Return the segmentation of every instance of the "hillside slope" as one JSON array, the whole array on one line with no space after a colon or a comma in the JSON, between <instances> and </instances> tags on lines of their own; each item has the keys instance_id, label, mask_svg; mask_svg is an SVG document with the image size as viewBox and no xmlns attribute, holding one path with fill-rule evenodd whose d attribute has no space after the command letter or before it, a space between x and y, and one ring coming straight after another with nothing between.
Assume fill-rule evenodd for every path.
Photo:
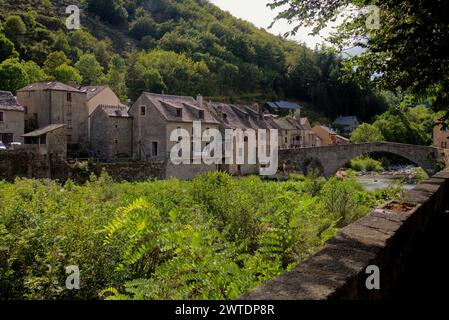
<instances>
[{"instance_id":1,"label":"hillside slope","mask_svg":"<svg viewBox=\"0 0 449 320\"><path fill-rule=\"evenodd\" d=\"M12 0L0 0L0 20L2 24L0 32L14 44L14 52L0 56L0 61L17 55L24 62L33 61L44 70L46 77L64 81L73 80L84 84L97 83L106 83L112 86L121 97L135 99L142 90L180 94L215 96L231 96L233 101L250 96L262 100L267 99L288 98L311 103L316 110L332 117L339 114L352 113L367 119L386 107L371 90L361 92L355 84L348 84L340 82L341 70L340 60L337 56L318 52L271 34L231 15L205 0L55 0L23 0L18 3ZM73 4L81 8L81 30L70 31L65 28L66 7ZM21 84L45 77L35 70ZM13 16L19 16L23 22L26 32L20 25Z\"/></svg>"}]
</instances>

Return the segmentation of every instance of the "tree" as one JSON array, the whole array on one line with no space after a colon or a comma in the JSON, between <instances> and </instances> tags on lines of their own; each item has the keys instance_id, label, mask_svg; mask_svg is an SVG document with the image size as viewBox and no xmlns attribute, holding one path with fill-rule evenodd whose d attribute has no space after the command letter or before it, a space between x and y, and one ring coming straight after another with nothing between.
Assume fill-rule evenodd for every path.
<instances>
[{"instance_id":1,"label":"tree","mask_svg":"<svg viewBox=\"0 0 449 320\"><path fill-rule=\"evenodd\" d=\"M18 59L14 58L12 59L8 59L4 61L0 64L0 89L8 91L15 92L19 89L26 86L29 82L29 78L26 72L23 67L20 63Z\"/></svg>"},{"instance_id":2,"label":"tree","mask_svg":"<svg viewBox=\"0 0 449 320\"><path fill-rule=\"evenodd\" d=\"M123 58L118 55L114 55L111 59L108 72L106 76L107 82L111 88L123 101L126 97L126 73L127 67L125 62Z\"/></svg>"},{"instance_id":3,"label":"tree","mask_svg":"<svg viewBox=\"0 0 449 320\"><path fill-rule=\"evenodd\" d=\"M0 62L5 60L9 58L17 58L19 53L15 50L14 43L2 34L0 34Z\"/></svg>"},{"instance_id":4,"label":"tree","mask_svg":"<svg viewBox=\"0 0 449 320\"><path fill-rule=\"evenodd\" d=\"M445 111L444 119L449 125L449 57L446 53L449 46L449 34L447 30L447 12L449 12L449 1L404 0L399 2L395 0L376 1L377 10L367 10L366 6L374 4L369 0L327 0L319 1L297 0L272 0L271 8L283 8L276 19L286 19L297 25L291 32L296 33L301 26L313 27L316 34L342 13L347 12L351 8L350 14L339 27L337 33L328 39L340 49L356 46L364 47L364 52L359 55L351 57L346 64L348 74L363 84L371 82L373 74L377 75L374 82L389 90L395 91L399 88L420 97L435 96L435 101L432 108ZM379 24L368 22L375 21L378 12Z\"/></svg>"},{"instance_id":5,"label":"tree","mask_svg":"<svg viewBox=\"0 0 449 320\"><path fill-rule=\"evenodd\" d=\"M10 15L7 19L5 23L4 30L6 36L10 39L14 41L17 41L17 36L25 34L27 30L25 24L20 16L14 15Z\"/></svg>"},{"instance_id":6,"label":"tree","mask_svg":"<svg viewBox=\"0 0 449 320\"><path fill-rule=\"evenodd\" d=\"M56 81L59 81L66 84L72 81L78 84L81 84L83 80L82 76L81 76L75 68L66 64L63 64L54 69L53 74L52 74Z\"/></svg>"},{"instance_id":7,"label":"tree","mask_svg":"<svg viewBox=\"0 0 449 320\"><path fill-rule=\"evenodd\" d=\"M122 24L126 22L128 15L127 11L122 5L123 2L119 0L88 0L87 2L88 6L88 10L93 13L96 14L104 20L111 23Z\"/></svg>"},{"instance_id":8,"label":"tree","mask_svg":"<svg viewBox=\"0 0 449 320\"><path fill-rule=\"evenodd\" d=\"M22 64L23 68L28 76L29 83L42 82L50 79L50 77L44 72L42 68L33 61L29 61L25 62L22 62Z\"/></svg>"},{"instance_id":9,"label":"tree","mask_svg":"<svg viewBox=\"0 0 449 320\"><path fill-rule=\"evenodd\" d=\"M79 61L75 65L75 67L83 78L83 83L87 85L94 84L98 84L104 76L103 72L103 68L100 64L96 59L94 54L85 54L80 57Z\"/></svg>"},{"instance_id":10,"label":"tree","mask_svg":"<svg viewBox=\"0 0 449 320\"><path fill-rule=\"evenodd\" d=\"M69 58L68 59L64 52L60 51L56 51L49 54L45 62L44 63L44 71L48 74L53 75L54 72L56 68L64 64L69 65L70 65L71 62Z\"/></svg>"},{"instance_id":11,"label":"tree","mask_svg":"<svg viewBox=\"0 0 449 320\"><path fill-rule=\"evenodd\" d=\"M141 62L137 62L132 65L128 72L126 76L126 81L128 84L128 96L134 100L138 98L142 92L147 91L151 92L160 93L167 90L167 86L165 84L161 75L158 71L153 68L144 66Z\"/></svg>"},{"instance_id":12,"label":"tree","mask_svg":"<svg viewBox=\"0 0 449 320\"><path fill-rule=\"evenodd\" d=\"M156 22L155 22L151 16L147 15L138 18L132 25L129 32L131 36L139 40L140 40L145 36L151 36L155 38L157 37L158 31Z\"/></svg>"},{"instance_id":13,"label":"tree","mask_svg":"<svg viewBox=\"0 0 449 320\"><path fill-rule=\"evenodd\" d=\"M371 124L366 123L362 123L359 127L352 132L351 139L350 139L352 143L360 143L375 142L384 141L385 139L381 132L379 128Z\"/></svg>"},{"instance_id":14,"label":"tree","mask_svg":"<svg viewBox=\"0 0 449 320\"><path fill-rule=\"evenodd\" d=\"M54 50L63 52L67 55L69 55L71 50L70 51L70 46L66 34L65 36L64 32L60 31L56 36L53 46L53 48Z\"/></svg>"}]
</instances>

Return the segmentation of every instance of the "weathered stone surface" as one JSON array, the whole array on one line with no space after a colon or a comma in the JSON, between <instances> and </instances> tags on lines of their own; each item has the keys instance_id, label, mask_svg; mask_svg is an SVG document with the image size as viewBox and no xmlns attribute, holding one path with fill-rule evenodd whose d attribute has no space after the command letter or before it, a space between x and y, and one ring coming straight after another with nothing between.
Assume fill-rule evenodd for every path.
<instances>
[{"instance_id":1,"label":"weathered stone surface","mask_svg":"<svg viewBox=\"0 0 449 320\"><path fill-rule=\"evenodd\" d=\"M279 157L281 163L285 163L293 170L307 171L308 166L312 163L320 166L326 176L332 176L350 160L362 155L374 152L387 152L401 156L420 166L430 174L434 174L440 164L449 163L445 154L440 152L440 149L432 147L411 145L385 142L378 142L376 143L352 144L313 148L307 148L287 150L280 150Z\"/></svg>"}]
</instances>

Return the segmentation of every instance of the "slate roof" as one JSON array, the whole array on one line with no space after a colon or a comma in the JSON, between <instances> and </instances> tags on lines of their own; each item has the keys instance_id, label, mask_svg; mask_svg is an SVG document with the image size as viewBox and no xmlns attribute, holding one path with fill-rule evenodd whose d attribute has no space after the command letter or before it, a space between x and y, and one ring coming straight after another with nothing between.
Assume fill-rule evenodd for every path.
<instances>
[{"instance_id":1,"label":"slate roof","mask_svg":"<svg viewBox=\"0 0 449 320\"><path fill-rule=\"evenodd\" d=\"M45 127L41 128L23 135L21 136L24 137L36 137L41 136L48 133L58 129L67 126L64 124L51 124Z\"/></svg>"},{"instance_id":2,"label":"slate roof","mask_svg":"<svg viewBox=\"0 0 449 320\"><path fill-rule=\"evenodd\" d=\"M276 101L272 102L267 102L268 106L274 109L287 109L291 110L300 109L302 108L296 103L291 102L287 101Z\"/></svg>"},{"instance_id":3,"label":"slate roof","mask_svg":"<svg viewBox=\"0 0 449 320\"><path fill-rule=\"evenodd\" d=\"M207 104L209 108L213 114L217 119L221 119L222 123L226 128L233 129L277 129L263 118L265 117L261 117L259 113L249 106L210 102Z\"/></svg>"},{"instance_id":4,"label":"slate roof","mask_svg":"<svg viewBox=\"0 0 449 320\"><path fill-rule=\"evenodd\" d=\"M20 91L18 92L25 91L31 91L46 90L65 91L81 93L81 92L83 92L78 89L60 82L54 81L50 81L52 82L46 82L34 83L23 88L17 91Z\"/></svg>"},{"instance_id":5,"label":"slate roof","mask_svg":"<svg viewBox=\"0 0 449 320\"><path fill-rule=\"evenodd\" d=\"M293 118L281 118L270 115L266 117L266 120L272 124L272 125L278 129L283 130L304 130L304 129L301 125L300 121L297 120Z\"/></svg>"},{"instance_id":6,"label":"slate roof","mask_svg":"<svg viewBox=\"0 0 449 320\"><path fill-rule=\"evenodd\" d=\"M17 99L11 92L7 91L0 91L0 110L5 111L22 111L23 113L24 109L23 106L19 103Z\"/></svg>"},{"instance_id":7,"label":"slate roof","mask_svg":"<svg viewBox=\"0 0 449 320\"><path fill-rule=\"evenodd\" d=\"M105 89L109 87L107 86L83 86L78 89L82 92L86 92L87 94L87 100L90 100Z\"/></svg>"},{"instance_id":8,"label":"slate roof","mask_svg":"<svg viewBox=\"0 0 449 320\"><path fill-rule=\"evenodd\" d=\"M336 118L334 122L335 124L344 125L352 126L353 124L358 123L358 121L357 117L353 116L341 116L337 118Z\"/></svg>"},{"instance_id":9,"label":"slate roof","mask_svg":"<svg viewBox=\"0 0 449 320\"><path fill-rule=\"evenodd\" d=\"M145 96L167 121L176 122L187 122L200 121L204 123L219 124L219 123L207 109L199 105L197 101L193 97L185 96L163 95L144 92ZM177 117L177 110L182 110L181 117ZM200 116L202 112L203 117Z\"/></svg>"},{"instance_id":10,"label":"slate roof","mask_svg":"<svg viewBox=\"0 0 449 320\"><path fill-rule=\"evenodd\" d=\"M124 105L115 106L103 105L99 105L98 108L100 108L110 117L114 117L129 118L132 116L128 113L129 109L130 108Z\"/></svg>"}]
</instances>

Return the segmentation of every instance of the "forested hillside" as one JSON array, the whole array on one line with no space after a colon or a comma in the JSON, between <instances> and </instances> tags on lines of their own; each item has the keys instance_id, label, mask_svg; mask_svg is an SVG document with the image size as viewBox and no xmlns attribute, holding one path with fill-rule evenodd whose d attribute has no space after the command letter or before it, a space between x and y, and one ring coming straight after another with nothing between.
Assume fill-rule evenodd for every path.
<instances>
[{"instance_id":1,"label":"forested hillside","mask_svg":"<svg viewBox=\"0 0 449 320\"><path fill-rule=\"evenodd\" d=\"M341 114L354 114L367 120L386 109L385 100L369 89L362 90L354 83L341 81L341 62L337 55L310 49L257 28L249 23L235 18L205 0L94 0L74 1L24 0L19 2L11 0L0 0L0 89L13 91L32 82L53 79L65 82L74 81L80 84L108 84L124 99L135 99L143 90L176 94L195 95L199 93L211 97L230 97L231 101L275 99L286 98L296 100L309 105L315 110L331 118ZM81 30L71 30L65 28L66 6L77 4L81 9Z\"/></svg>"}]
</instances>

